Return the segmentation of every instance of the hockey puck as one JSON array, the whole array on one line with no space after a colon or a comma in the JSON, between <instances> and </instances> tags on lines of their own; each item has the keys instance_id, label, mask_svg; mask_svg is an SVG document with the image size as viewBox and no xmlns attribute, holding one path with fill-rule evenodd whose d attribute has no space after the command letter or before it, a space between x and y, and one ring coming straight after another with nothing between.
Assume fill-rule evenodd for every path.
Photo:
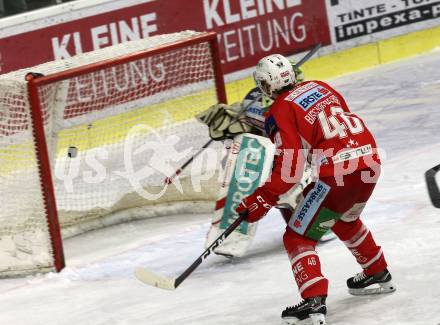
<instances>
[{"instance_id":1,"label":"hockey puck","mask_svg":"<svg viewBox=\"0 0 440 325\"><path fill-rule=\"evenodd\" d=\"M78 151L77 147L71 146L68 149L67 155L69 158L73 158L77 157Z\"/></svg>"}]
</instances>

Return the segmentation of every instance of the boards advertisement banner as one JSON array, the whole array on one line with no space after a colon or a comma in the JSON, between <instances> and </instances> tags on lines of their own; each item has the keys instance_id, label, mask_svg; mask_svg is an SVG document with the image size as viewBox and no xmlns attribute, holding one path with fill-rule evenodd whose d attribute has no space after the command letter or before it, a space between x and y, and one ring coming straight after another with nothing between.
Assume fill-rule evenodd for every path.
<instances>
[{"instance_id":1,"label":"boards advertisement banner","mask_svg":"<svg viewBox=\"0 0 440 325\"><path fill-rule=\"evenodd\" d=\"M185 30L216 31L218 35L224 73L228 74L254 66L260 57L274 53L290 55L302 52L319 43L327 47L325 53L331 52L440 25L440 0L253 0L100 0L75 2L0 20L0 74L94 50L135 39Z\"/></svg>"},{"instance_id":2,"label":"boards advertisement banner","mask_svg":"<svg viewBox=\"0 0 440 325\"><path fill-rule=\"evenodd\" d=\"M35 23L38 28L29 28L30 21L26 23L28 31L20 32L24 28L19 26L7 35L0 33L0 72L4 73L50 61L67 58L75 54L87 52L127 41L160 34L189 30L218 32L224 74L241 70L255 65L262 56L277 53L290 55L304 51L319 43L330 45L330 37L326 9L324 0L307 1L303 0L210 0L173 1L156 0L110 10L111 2L100 4L95 15L85 16L80 15L74 19L65 19L61 22L43 27L39 24Z\"/></svg>"},{"instance_id":3,"label":"boards advertisement banner","mask_svg":"<svg viewBox=\"0 0 440 325\"><path fill-rule=\"evenodd\" d=\"M329 22L333 44L345 43L364 43L387 38L436 25L440 24L440 1L430 0L371 0L367 1L351 0L327 0Z\"/></svg>"}]
</instances>

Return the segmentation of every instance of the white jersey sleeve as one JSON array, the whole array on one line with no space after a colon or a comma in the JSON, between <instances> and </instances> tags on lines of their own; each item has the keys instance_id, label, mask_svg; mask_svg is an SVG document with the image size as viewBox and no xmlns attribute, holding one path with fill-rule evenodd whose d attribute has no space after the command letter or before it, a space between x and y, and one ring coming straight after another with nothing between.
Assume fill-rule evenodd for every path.
<instances>
[{"instance_id":1,"label":"white jersey sleeve","mask_svg":"<svg viewBox=\"0 0 440 325\"><path fill-rule=\"evenodd\" d=\"M248 93L243 100L242 105L245 107L251 103L253 103L247 108L246 113L246 123L255 127L264 133L265 128L264 127L265 118L264 115L267 106L263 104L264 100L261 96L261 93L257 87L248 92ZM260 96L260 98L254 102L253 101Z\"/></svg>"}]
</instances>

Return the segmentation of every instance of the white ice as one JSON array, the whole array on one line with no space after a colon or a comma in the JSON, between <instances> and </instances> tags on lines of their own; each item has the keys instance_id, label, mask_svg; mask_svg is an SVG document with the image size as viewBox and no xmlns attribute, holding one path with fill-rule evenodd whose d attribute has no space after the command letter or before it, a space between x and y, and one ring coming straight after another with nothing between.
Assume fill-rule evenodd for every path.
<instances>
[{"instance_id":1,"label":"white ice","mask_svg":"<svg viewBox=\"0 0 440 325\"><path fill-rule=\"evenodd\" d=\"M272 213L261 222L252 249L246 257L230 262L218 256L212 256L174 292L165 291L142 284L133 277L133 268L142 265L167 275L176 276L188 266L201 252L210 219L209 215L184 215L133 222L88 233L64 241L68 268L60 273L0 281L0 324L11 325L94 324L202 325L279 324L282 309L299 301L289 262L282 246L283 223L277 213ZM345 279L360 270L348 250L337 240L318 246L324 273L330 280L328 322L333 325L357 324L362 325L389 324L440 324L440 210L434 208L429 201L424 180L424 172L440 162L440 51L435 51L427 55L382 66L333 80L331 84L345 95L350 107L365 119L386 154L383 175L362 218L373 232L377 241L383 247L398 289L394 294L371 297L353 297L347 293Z\"/></svg>"}]
</instances>

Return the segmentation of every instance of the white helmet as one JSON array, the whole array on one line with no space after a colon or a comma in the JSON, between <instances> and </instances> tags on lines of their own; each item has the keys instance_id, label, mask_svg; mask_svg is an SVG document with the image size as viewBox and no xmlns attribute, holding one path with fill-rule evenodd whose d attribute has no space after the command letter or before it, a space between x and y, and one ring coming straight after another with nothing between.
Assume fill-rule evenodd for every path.
<instances>
[{"instance_id":1,"label":"white helmet","mask_svg":"<svg viewBox=\"0 0 440 325\"><path fill-rule=\"evenodd\" d=\"M279 54L274 54L263 58L258 62L254 76L257 85L264 94L272 98L275 91L278 91L287 86L291 85L295 85L296 81L295 73L291 64L287 58Z\"/></svg>"}]
</instances>

